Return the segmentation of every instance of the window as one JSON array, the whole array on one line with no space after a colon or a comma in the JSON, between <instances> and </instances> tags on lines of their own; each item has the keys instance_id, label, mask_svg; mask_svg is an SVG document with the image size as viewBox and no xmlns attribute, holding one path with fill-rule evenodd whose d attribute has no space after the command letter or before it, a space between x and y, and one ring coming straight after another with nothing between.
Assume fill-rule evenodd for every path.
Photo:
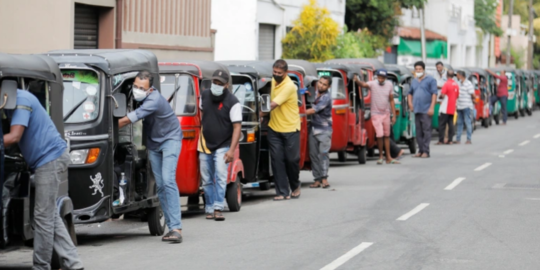
<instances>
[{"instance_id":1,"label":"window","mask_svg":"<svg viewBox=\"0 0 540 270\"><path fill-rule=\"evenodd\" d=\"M64 123L82 123L92 121L98 117L99 113L100 88L99 81L99 75L95 72L91 70L62 70L64 84L63 103Z\"/></svg>"},{"instance_id":2,"label":"window","mask_svg":"<svg viewBox=\"0 0 540 270\"><path fill-rule=\"evenodd\" d=\"M344 99L346 98L346 94L344 82L342 78L334 77L332 77L331 93L333 99Z\"/></svg>"},{"instance_id":3,"label":"window","mask_svg":"<svg viewBox=\"0 0 540 270\"><path fill-rule=\"evenodd\" d=\"M161 94L168 100L170 100L170 105L174 110L176 115L179 116L192 115L196 113L197 100L195 94L195 90L194 83L193 79L191 75L183 74L176 77L176 75L171 74L169 75L161 75ZM171 98L175 93L176 91L176 96L173 98Z\"/></svg>"}]
</instances>

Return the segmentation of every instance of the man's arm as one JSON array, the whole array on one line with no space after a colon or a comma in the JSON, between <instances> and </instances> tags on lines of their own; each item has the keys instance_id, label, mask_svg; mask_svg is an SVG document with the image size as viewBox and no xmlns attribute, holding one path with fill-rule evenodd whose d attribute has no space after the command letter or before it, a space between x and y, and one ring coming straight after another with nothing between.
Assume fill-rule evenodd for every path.
<instances>
[{"instance_id":1,"label":"man's arm","mask_svg":"<svg viewBox=\"0 0 540 270\"><path fill-rule=\"evenodd\" d=\"M443 99L446 95L447 90L448 92L448 86L447 88L446 83L443 87L439 96L440 99Z\"/></svg>"},{"instance_id":2,"label":"man's arm","mask_svg":"<svg viewBox=\"0 0 540 270\"><path fill-rule=\"evenodd\" d=\"M11 145L19 143L20 140L25 130L25 126L21 125L13 125L12 127L11 125L10 133L3 135L4 145L6 148L11 146Z\"/></svg>"},{"instance_id":3,"label":"man's arm","mask_svg":"<svg viewBox=\"0 0 540 270\"><path fill-rule=\"evenodd\" d=\"M396 121L396 117L397 117L395 109L395 104L393 94L394 93L390 92L389 99L390 104L391 108L390 107L391 115L392 115L391 118L392 125L394 125Z\"/></svg>"},{"instance_id":4,"label":"man's arm","mask_svg":"<svg viewBox=\"0 0 540 270\"><path fill-rule=\"evenodd\" d=\"M319 100L318 104L314 104L313 107L307 110L306 111L306 115L312 115L321 111L327 107L332 105L329 98L326 97L328 96L324 96Z\"/></svg>"},{"instance_id":5,"label":"man's arm","mask_svg":"<svg viewBox=\"0 0 540 270\"><path fill-rule=\"evenodd\" d=\"M14 110L13 115L11 121L11 125L10 132L3 136L5 148L15 144L19 143L23 135L25 130L28 126L30 118L32 111L32 105L30 101L24 98L17 98L17 105L18 107ZM39 140L41 138L34 138L35 140Z\"/></svg>"},{"instance_id":6,"label":"man's arm","mask_svg":"<svg viewBox=\"0 0 540 270\"><path fill-rule=\"evenodd\" d=\"M434 113L434 107L436 103L437 99L437 92L438 92L437 88L437 84L435 80L433 80L430 87L431 88L432 98L431 102L430 107L427 114L430 116L432 116Z\"/></svg>"},{"instance_id":7,"label":"man's arm","mask_svg":"<svg viewBox=\"0 0 540 270\"><path fill-rule=\"evenodd\" d=\"M134 123L138 121L155 112L158 108L158 101L156 100L147 98L142 104L141 106L134 111L133 111L129 113L124 117L120 119L118 123L119 127L120 128L121 128L129 124Z\"/></svg>"},{"instance_id":8,"label":"man's arm","mask_svg":"<svg viewBox=\"0 0 540 270\"><path fill-rule=\"evenodd\" d=\"M271 110L273 110L278 107L282 104L286 102L289 97L294 94L294 96L297 96L296 89L297 88L293 85L291 85L285 89L282 90L271 102Z\"/></svg>"},{"instance_id":9,"label":"man's arm","mask_svg":"<svg viewBox=\"0 0 540 270\"><path fill-rule=\"evenodd\" d=\"M358 78L359 77L355 75L353 79L355 83L359 85L359 86L363 88L367 88L370 89L370 85L367 83L362 81Z\"/></svg>"},{"instance_id":10,"label":"man's arm","mask_svg":"<svg viewBox=\"0 0 540 270\"><path fill-rule=\"evenodd\" d=\"M229 111L229 116L231 120L233 127L233 131L232 138L229 150L227 152L224 157L225 162L228 163L232 162L234 158L234 153L238 145L240 139L242 123L242 107L240 103L236 103L231 109L230 113Z\"/></svg>"}]
</instances>

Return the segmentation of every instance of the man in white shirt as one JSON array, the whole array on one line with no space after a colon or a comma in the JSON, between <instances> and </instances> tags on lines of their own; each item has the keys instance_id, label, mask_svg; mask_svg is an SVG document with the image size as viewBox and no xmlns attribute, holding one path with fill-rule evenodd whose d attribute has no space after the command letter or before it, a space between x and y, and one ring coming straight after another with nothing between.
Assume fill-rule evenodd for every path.
<instances>
[{"instance_id":1,"label":"man in white shirt","mask_svg":"<svg viewBox=\"0 0 540 270\"><path fill-rule=\"evenodd\" d=\"M457 102L457 107L458 119L457 123L456 144L460 144L461 140L461 135L463 131L464 122L467 130L467 140L466 144L471 144L472 130L472 118L473 114L472 111L474 107L475 99L474 85L470 81L466 79L466 76L465 72L461 70L457 72L457 76L459 84L459 96Z\"/></svg>"}]
</instances>

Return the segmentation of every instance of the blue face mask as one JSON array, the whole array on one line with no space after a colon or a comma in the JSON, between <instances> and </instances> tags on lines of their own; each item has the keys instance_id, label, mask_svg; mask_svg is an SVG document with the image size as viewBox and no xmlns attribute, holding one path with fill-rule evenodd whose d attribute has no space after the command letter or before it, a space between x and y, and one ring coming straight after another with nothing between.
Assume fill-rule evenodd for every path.
<instances>
[{"instance_id":1,"label":"blue face mask","mask_svg":"<svg viewBox=\"0 0 540 270\"><path fill-rule=\"evenodd\" d=\"M215 96L220 96L222 95L224 90L224 86L221 86L216 84L212 84L211 89L212 94Z\"/></svg>"}]
</instances>

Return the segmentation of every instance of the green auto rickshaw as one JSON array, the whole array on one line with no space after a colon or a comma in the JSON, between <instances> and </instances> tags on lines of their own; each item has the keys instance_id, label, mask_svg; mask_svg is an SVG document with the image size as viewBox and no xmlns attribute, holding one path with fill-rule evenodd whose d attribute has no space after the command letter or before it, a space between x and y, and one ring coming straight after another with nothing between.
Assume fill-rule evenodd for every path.
<instances>
[{"instance_id":1,"label":"green auto rickshaw","mask_svg":"<svg viewBox=\"0 0 540 270\"><path fill-rule=\"evenodd\" d=\"M526 114L530 116L532 115L532 111L534 106L534 90L533 81L534 83L533 75L534 75L532 71L530 70L522 70L523 75L522 78L522 87L521 104L520 104L522 116Z\"/></svg>"},{"instance_id":2,"label":"green auto rickshaw","mask_svg":"<svg viewBox=\"0 0 540 270\"><path fill-rule=\"evenodd\" d=\"M535 101L536 105L540 107L540 92L539 88L540 84L540 70L533 70L534 77L534 81L533 84Z\"/></svg>"},{"instance_id":3,"label":"green auto rickshaw","mask_svg":"<svg viewBox=\"0 0 540 270\"><path fill-rule=\"evenodd\" d=\"M516 69L509 67L498 67L489 69L500 76L502 71L505 71L505 74L508 79L508 91L507 112L508 116L514 116L517 120L519 117L519 106L518 102L519 98L519 89L520 81L516 78L520 77L520 73L516 74Z\"/></svg>"}]
</instances>

